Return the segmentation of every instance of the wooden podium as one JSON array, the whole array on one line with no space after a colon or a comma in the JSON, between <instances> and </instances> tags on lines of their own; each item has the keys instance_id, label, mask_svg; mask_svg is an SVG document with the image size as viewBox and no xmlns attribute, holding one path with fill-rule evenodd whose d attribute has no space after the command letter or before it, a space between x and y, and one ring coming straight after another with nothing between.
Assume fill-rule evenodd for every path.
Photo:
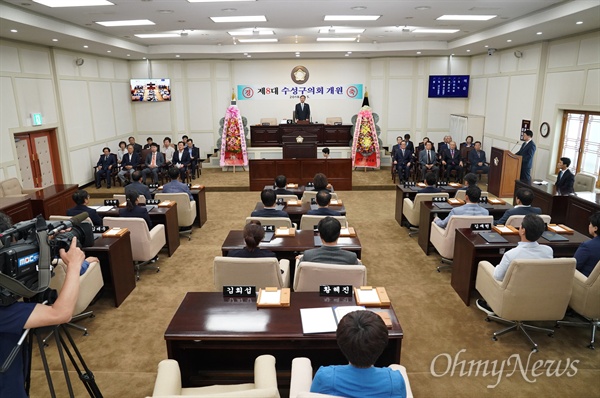
<instances>
[{"instance_id":1,"label":"wooden podium","mask_svg":"<svg viewBox=\"0 0 600 398\"><path fill-rule=\"evenodd\" d=\"M283 159L304 158L317 158L317 139L316 135L297 132L293 132L282 136L283 146ZM297 142L298 135L303 137L303 142Z\"/></svg>"},{"instance_id":2,"label":"wooden podium","mask_svg":"<svg viewBox=\"0 0 600 398\"><path fill-rule=\"evenodd\" d=\"M488 177L488 192L500 197L514 197L515 180L519 180L520 176L522 157L514 154L508 150L492 147L490 157L490 167Z\"/></svg>"}]
</instances>

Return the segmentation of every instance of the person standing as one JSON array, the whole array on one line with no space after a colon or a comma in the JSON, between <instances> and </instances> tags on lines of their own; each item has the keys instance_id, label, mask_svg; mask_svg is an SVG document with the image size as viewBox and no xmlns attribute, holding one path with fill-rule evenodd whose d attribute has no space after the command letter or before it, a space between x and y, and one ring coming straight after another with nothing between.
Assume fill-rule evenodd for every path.
<instances>
[{"instance_id":1,"label":"person standing","mask_svg":"<svg viewBox=\"0 0 600 398\"><path fill-rule=\"evenodd\" d=\"M299 121L310 121L310 108L309 104L305 103L306 97L305 95L301 95L300 98L300 103L296 104L295 110L296 120Z\"/></svg>"},{"instance_id":2,"label":"person standing","mask_svg":"<svg viewBox=\"0 0 600 398\"><path fill-rule=\"evenodd\" d=\"M565 157L561 157L558 164L559 171L557 179L555 185L557 189L557 193L560 195L567 195L575 192L573 187L574 181L574 175L569 169L571 162L570 158Z\"/></svg>"},{"instance_id":3,"label":"person standing","mask_svg":"<svg viewBox=\"0 0 600 398\"><path fill-rule=\"evenodd\" d=\"M524 142L519 150L516 155L522 156L522 161L520 179L522 182L529 183L531 182L531 170L533 163L533 157L536 150L536 146L532 139L534 133L530 130L526 130L523 136Z\"/></svg>"}]
</instances>

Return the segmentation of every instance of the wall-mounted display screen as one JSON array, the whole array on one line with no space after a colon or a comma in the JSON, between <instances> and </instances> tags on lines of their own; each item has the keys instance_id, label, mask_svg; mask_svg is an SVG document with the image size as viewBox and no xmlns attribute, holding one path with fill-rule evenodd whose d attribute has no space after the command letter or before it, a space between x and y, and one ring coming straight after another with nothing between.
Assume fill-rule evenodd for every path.
<instances>
[{"instance_id":1,"label":"wall-mounted display screen","mask_svg":"<svg viewBox=\"0 0 600 398\"><path fill-rule=\"evenodd\" d=\"M470 75L429 75L429 85L428 98L468 98L469 84Z\"/></svg>"},{"instance_id":2,"label":"wall-mounted display screen","mask_svg":"<svg viewBox=\"0 0 600 398\"><path fill-rule=\"evenodd\" d=\"M150 102L171 101L171 94L170 79L166 78L161 78L157 79L130 79L131 99L132 101L141 102Z\"/></svg>"}]
</instances>

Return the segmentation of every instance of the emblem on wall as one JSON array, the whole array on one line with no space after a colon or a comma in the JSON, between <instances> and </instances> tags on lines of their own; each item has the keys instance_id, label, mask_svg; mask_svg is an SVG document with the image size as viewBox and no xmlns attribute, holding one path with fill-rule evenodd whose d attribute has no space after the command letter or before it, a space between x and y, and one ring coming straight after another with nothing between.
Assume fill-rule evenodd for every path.
<instances>
[{"instance_id":1,"label":"emblem on wall","mask_svg":"<svg viewBox=\"0 0 600 398\"><path fill-rule=\"evenodd\" d=\"M297 66L292 69L291 76L292 81L297 84L303 84L307 82L309 78L309 73L308 69L303 66Z\"/></svg>"}]
</instances>

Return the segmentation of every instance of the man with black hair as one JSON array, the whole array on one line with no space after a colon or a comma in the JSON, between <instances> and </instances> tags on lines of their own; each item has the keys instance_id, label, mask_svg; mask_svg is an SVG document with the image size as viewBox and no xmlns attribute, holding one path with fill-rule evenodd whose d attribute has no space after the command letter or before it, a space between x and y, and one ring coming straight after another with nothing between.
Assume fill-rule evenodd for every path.
<instances>
[{"instance_id":1,"label":"man with black hair","mask_svg":"<svg viewBox=\"0 0 600 398\"><path fill-rule=\"evenodd\" d=\"M95 176L96 184L96 188L99 189L101 188L101 181L104 177L106 180L106 184L107 188L111 188L111 175L113 168L117 167L116 157L113 155L111 155L110 148L106 147L103 150L103 155L101 155L99 160L97 163Z\"/></svg>"},{"instance_id":2,"label":"man with black hair","mask_svg":"<svg viewBox=\"0 0 600 398\"><path fill-rule=\"evenodd\" d=\"M341 212L334 210L328 208L332 195L328 191L322 190L317 193L316 197L316 201L318 205L318 209L310 210L305 214L309 215L330 216L341 216Z\"/></svg>"},{"instance_id":3,"label":"man with black hair","mask_svg":"<svg viewBox=\"0 0 600 398\"><path fill-rule=\"evenodd\" d=\"M192 179L195 179L195 171L197 167L199 156L200 158L199 148L194 145L193 139L189 138L188 138L186 142L186 145L185 150L189 152L191 163Z\"/></svg>"},{"instance_id":4,"label":"man with black hair","mask_svg":"<svg viewBox=\"0 0 600 398\"><path fill-rule=\"evenodd\" d=\"M424 150L421 150L419 154L419 164L421 165L421 169L422 175L426 175L428 172L432 172L437 176L439 170L438 163L438 157L433 147L433 143L429 141L426 141Z\"/></svg>"},{"instance_id":5,"label":"man with black hair","mask_svg":"<svg viewBox=\"0 0 600 398\"><path fill-rule=\"evenodd\" d=\"M512 208L506 211L502 217L498 220L493 221L495 225L504 225L510 216L514 215L541 214L541 209L538 207L532 207L531 204L534 198L534 194L532 190L528 188L519 188L516 193L516 205Z\"/></svg>"},{"instance_id":6,"label":"man with black hair","mask_svg":"<svg viewBox=\"0 0 600 398\"><path fill-rule=\"evenodd\" d=\"M569 169L571 162L570 158L565 157L561 157L558 163L559 172L556 181L555 186L559 195L567 195L575 192L573 187L574 181L574 175Z\"/></svg>"},{"instance_id":7,"label":"man with black hair","mask_svg":"<svg viewBox=\"0 0 600 398\"><path fill-rule=\"evenodd\" d=\"M322 153L324 158L327 159L330 157L330 149L327 147L326 147L322 149Z\"/></svg>"},{"instance_id":8,"label":"man with black hair","mask_svg":"<svg viewBox=\"0 0 600 398\"><path fill-rule=\"evenodd\" d=\"M473 173L481 172L483 174L488 174L489 170L489 166L487 164L485 151L481 150L481 142L477 140L474 144L474 149L470 151L468 156L471 167L470 172Z\"/></svg>"},{"instance_id":9,"label":"man with black hair","mask_svg":"<svg viewBox=\"0 0 600 398\"><path fill-rule=\"evenodd\" d=\"M163 186L162 193L181 193L179 192L187 193L190 199L190 200L194 200L190 190L187 184L182 183L179 179L180 177L180 173L178 169L174 167L172 167L168 170L168 174L171 179L171 181Z\"/></svg>"},{"instance_id":10,"label":"man with black hair","mask_svg":"<svg viewBox=\"0 0 600 398\"><path fill-rule=\"evenodd\" d=\"M125 187L125 192L126 196L129 192L135 191L139 195L143 195L147 199L152 199L148 186L147 186L141 182L142 178L142 172L138 170L138 171L133 172L132 177L132 183L131 183Z\"/></svg>"},{"instance_id":11,"label":"man with black hair","mask_svg":"<svg viewBox=\"0 0 600 398\"><path fill-rule=\"evenodd\" d=\"M587 277L589 276L600 260L600 211L591 215L589 219L589 233L592 237L592 239L581 244L575 253L574 256L577 261L576 269Z\"/></svg>"},{"instance_id":12,"label":"man with black hair","mask_svg":"<svg viewBox=\"0 0 600 398\"><path fill-rule=\"evenodd\" d=\"M276 189L274 190L276 195L296 195L291 191L286 189L287 183L287 179L284 175L280 175L275 178L275 181Z\"/></svg>"},{"instance_id":13,"label":"man with black hair","mask_svg":"<svg viewBox=\"0 0 600 398\"><path fill-rule=\"evenodd\" d=\"M173 167L176 167L180 172L180 178L182 181L185 180L188 168L191 164L191 158L189 154L189 151L185 150L185 145L183 141L179 141L177 145L177 150L174 154L172 160Z\"/></svg>"},{"instance_id":14,"label":"man with black hair","mask_svg":"<svg viewBox=\"0 0 600 398\"><path fill-rule=\"evenodd\" d=\"M348 313L339 321L336 332L336 337L338 346L349 363L348 365L341 365L323 366L319 368L313 380L310 392L348 397L387 397L402 398L406 397L406 387L404 379L400 371L387 367L381 368L373 366L389 342L388 330L380 316L371 311L361 310Z\"/></svg>"},{"instance_id":15,"label":"man with black hair","mask_svg":"<svg viewBox=\"0 0 600 398\"><path fill-rule=\"evenodd\" d=\"M427 186L428 187L423 188L418 191L418 193L439 193L443 191L439 188L435 186L437 181L436 175L432 172L430 172L425 175L425 179L424 181Z\"/></svg>"},{"instance_id":16,"label":"man with black hair","mask_svg":"<svg viewBox=\"0 0 600 398\"><path fill-rule=\"evenodd\" d=\"M148 137L147 139L147 143L143 146L143 149L150 149L154 143L153 144L153 139L152 137Z\"/></svg>"},{"instance_id":17,"label":"man with black hair","mask_svg":"<svg viewBox=\"0 0 600 398\"><path fill-rule=\"evenodd\" d=\"M303 261L315 262L331 264L348 264L346 265L362 264L355 253L340 248L337 244L341 229L341 225L339 220L329 216L322 219L318 224L318 230L322 242L322 246L318 248L306 250L303 256L297 256L298 264Z\"/></svg>"},{"instance_id":18,"label":"man with black hair","mask_svg":"<svg viewBox=\"0 0 600 398\"><path fill-rule=\"evenodd\" d=\"M476 174L472 173L467 173L464 177L463 187L457 189L457 192L461 190L465 190L465 191L471 186L476 186L477 184L478 178Z\"/></svg>"},{"instance_id":19,"label":"man with black hair","mask_svg":"<svg viewBox=\"0 0 600 398\"><path fill-rule=\"evenodd\" d=\"M276 209L276 195L274 190L270 189L264 189L261 193L261 200L263 204L264 208L260 210L256 210L251 213L251 217L282 217L289 218L289 215L285 211Z\"/></svg>"},{"instance_id":20,"label":"man with black hair","mask_svg":"<svg viewBox=\"0 0 600 398\"><path fill-rule=\"evenodd\" d=\"M412 152L414 153L414 143L409 139L411 138L410 134L406 133L404 136L404 140L406 143L406 148Z\"/></svg>"},{"instance_id":21,"label":"man with black hair","mask_svg":"<svg viewBox=\"0 0 600 398\"><path fill-rule=\"evenodd\" d=\"M140 154L142 150L142 145L139 144L135 142L135 138L132 136L128 138L129 144L130 145L132 145L135 153Z\"/></svg>"},{"instance_id":22,"label":"man with black hair","mask_svg":"<svg viewBox=\"0 0 600 398\"><path fill-rule=\"evenodd\" d=\"M145 167L142 171L142 178L144 183L146 182L148 174L152 174L153 179L153 183L158 183L158 174L160 170L165 163L164 157L162 153L158 151L159 147L157 143L151 143L151 152L147 154L145 161Z\"/></svg>"},{"instance_id":23,"label":"man with black hair","mask_svg":"<svg viewBox=\"0 0 600 398\"><path fill-rule=\"evenodd\" d=\"M409 177L410 169L413 160L413 156L412 152L408 149L404 140L400 140L399 147L395 149L395 153L393 150L393 167L395 167L398 175L401 181L407 181Z\"/></svg>"},{"instance_id":24,"label":"man with black hair","mask_svg":"<svg viewBox=\"0 0 600 398\"><path fill-rule=\"evenodd\" d=\"M453 208L444 220L437 217L434 220L435 224L442 228L446 228L446 227L452 216L456 215L473 216L485 216L489 215L489 211L478 204L481 196L481 191L479 187L475 186L471 186L466 191L465 205Z\"/></svg>"},{"instance_id":25,"label":"man with black hair","mask_svg":"<svg viewBox=\"0 0 600 398\"><path fill-rule=\"evenodd\" d=\"M67 210L66 215L72 217L84 212L87 212L89 217L94 225L98 226L102 226L102 220L95 209L91 208L87 206L89 202L90 197L87 191L83 190L79 190L73 193L72 198L76 205L74 207Z\"/></svg>"},{"instance_id":26,"label":"man with black hair","mask_svg":"<svg viewBox=\"0 0 600 398\"><path fill-rule=\"evenodd\" d=\"M524 142L519 151L515 154L522 156L522 162L521 169L520 180L526 183L531 183L531 170L533 163L533 157L536 150L536 146L532 139L534 133L530 130L526 130L523 135Z\"/></svg>"}]
</instances>

